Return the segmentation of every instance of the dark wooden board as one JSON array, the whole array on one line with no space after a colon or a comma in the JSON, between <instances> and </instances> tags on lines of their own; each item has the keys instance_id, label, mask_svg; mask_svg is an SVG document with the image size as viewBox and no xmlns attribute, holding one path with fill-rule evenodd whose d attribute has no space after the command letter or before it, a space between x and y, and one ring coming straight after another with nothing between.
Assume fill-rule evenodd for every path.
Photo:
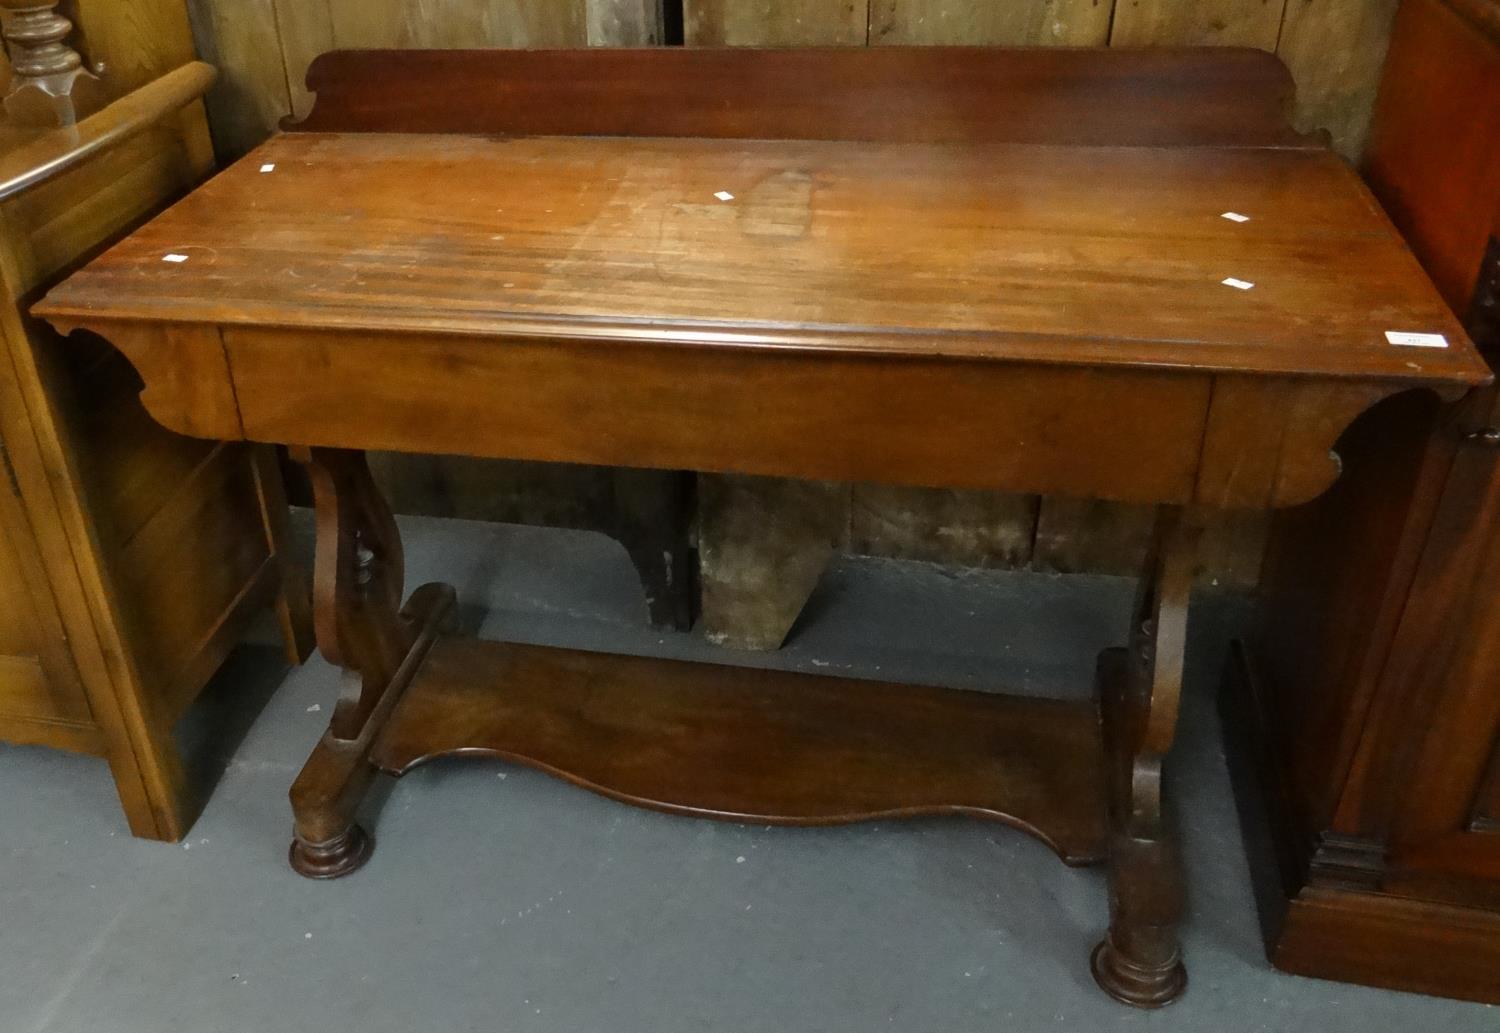
<instances>
[{"instance_id":1,"label":"dark wooden board","mask_svg":"<svg viewBox=\"0 0 1500 1033\"><path fill-rule=\"evenodd\" d=\"M491 755L532 766L618 799L671 812L726 820L808 825L926 814L964 814L1006 822L1042 838L1068 863L1085 863L1103 858L1106 826L1098 710L1094 705L464 639L445 639L435 643L373 748L373 763L398 776L433 758L451 755Z\"/></svg>"},{"instance_id":2,"label":"dark wooden board","mask_svg":"<svg viewBox=\"0 0 1500 1033\"><path fill-rule=\"evenodd\" d=\"M1290 74L1274 56L1256 50L1220 48L1152 50L883 47L879 48L686 48L507 51L336 51L319 56L308 70L308 87L318 96L312 113L291 129L369 132L514 133L950 142L977 141L1175 145L1238 143L1316 146L1291 130L1285 117L1294 90Z\"/></svg>"}]
</instances>

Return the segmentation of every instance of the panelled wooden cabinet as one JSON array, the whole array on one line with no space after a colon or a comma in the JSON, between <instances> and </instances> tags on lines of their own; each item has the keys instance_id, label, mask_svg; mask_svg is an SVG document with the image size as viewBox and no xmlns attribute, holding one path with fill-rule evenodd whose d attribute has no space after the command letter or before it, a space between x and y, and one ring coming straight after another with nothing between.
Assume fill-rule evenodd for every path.
<instances>
[{"instance_id":1,"label":"panelled wooden cabinet","mask_svg":"<svg viewBox=\"0 0 1500 1033\"><path fill-rule=\"evenodd\" d=\"M1346 474L1325 498L1277 519L1268 553L1259 630L1232 659L1223 702L1270 958L1291 972L1500 1003L1500 393L1492 386L1449 408L1423 396L1399 397L1367 415L1340 444ZM1495 0L1406 0L1397 17L1365 171L1375 192L1492 364L1500 363L1500 3Z\"/></svg>"},{"instance_id":2,"label":"panelled wooden cabinet","mask_svg":"<svg viewBox=\"0 0 1500 1033\"><path fill-rule=\"evenodd\" d=\"M149 838L180 839L198 810L202 797L173 742L172 728L259 610L276 605L292 656L303 656L310 644L305 584L284 550L286 511L273 455L245 447L186 438L166 432L148 417L139 400L140 379L120 354L100 340L62 342L25 310L62 275L174 200L207 175L213 165L200 98L214 77L211 67L194 62L170 72L68 129L26 129L0 124L0 531L0 740L96 753L108 759L132 832Z\"/></svg>"}]
</instances>

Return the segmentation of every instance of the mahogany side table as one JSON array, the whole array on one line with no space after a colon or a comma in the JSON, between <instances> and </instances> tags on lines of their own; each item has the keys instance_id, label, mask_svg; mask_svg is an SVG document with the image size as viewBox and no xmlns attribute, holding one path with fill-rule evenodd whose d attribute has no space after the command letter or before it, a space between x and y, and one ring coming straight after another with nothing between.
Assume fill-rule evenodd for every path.
<instances>
[{"instance_id":1,"label":"mahogany side table","mask_svg":"<svg viewBox=\"0 0 1500 1033\"><path fill-rule=\"evenodd\" d=\"M316 635L325 658L347 670L348 688L294 788L293 867L308 877L340 877L365 863L372 847L353 810L377 770L399 775L436 756L483 755L525 762L624 801L695 816L805 825L927 813L1002 820L1042 839L1068 864L1109 864L1110 930L1093 955L1097 981L1119 1000L1146 1007L1173 1001L1186 983L1177 937L1182 877L1162 798L1162 765L1174 737L1196 537L1211 508L1291 506L1319 495L1339 474L1332 443L1358 412L1414 388L1454 399L1490 374L1352 169L1285 123L1290 78L1274 57L1249 51L697 50L646 51L331 53L312 66L315 111L56 288L35 311L66 332L83 327L114 342L142 373L145 405L166 426L195 436L288 444L313 478L317 512ZM405 599L400 538L363 461L365 448L1064 494L1157 504L1161 516L1127 644L1100 656L1096 702L1065 702L470 640L448 632L454 590L427 584Z\"/></svg>"}]
</instances>

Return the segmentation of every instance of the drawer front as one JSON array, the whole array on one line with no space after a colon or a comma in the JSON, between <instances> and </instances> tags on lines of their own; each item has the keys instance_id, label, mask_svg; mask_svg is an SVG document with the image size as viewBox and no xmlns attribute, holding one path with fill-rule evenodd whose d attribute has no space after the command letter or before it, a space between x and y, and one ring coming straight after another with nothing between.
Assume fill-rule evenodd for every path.
<instances>
[{"instance_id":1,"label":"drawer front","mask_svg":"<svg viewBox=\"0 0 1500 1033\"><path fill-rule=\"evenodd\" d=\"M494 341L452 337L227 330L224 336L246 438L262 441L597 464L1094 496L1131 502L1188 501L1194 488L1210 388L1208 375L939 360L902 360L607 342Z\"/></svg>"}]
</instances>

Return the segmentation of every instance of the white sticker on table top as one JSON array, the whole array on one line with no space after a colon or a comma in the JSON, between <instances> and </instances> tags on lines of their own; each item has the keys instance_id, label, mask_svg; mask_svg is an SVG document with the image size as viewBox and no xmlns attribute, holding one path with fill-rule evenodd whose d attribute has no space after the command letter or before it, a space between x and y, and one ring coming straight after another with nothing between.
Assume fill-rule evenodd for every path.
<instances>
[{"instance_id":1,"label":"white sticker on table top","mask_svg":"<svg viewBox=\"0 0 1500 1033\"><path fill-rule=\"evenodd\" d=\"M266 163L261 165L259 169L260 173L273 173L276 167L275 163Z\"/></svg>"},{"instance_id":2,"label":"white sticker on table top","mask_svg":"<svg viewBox=\"0 0 1500 1033\"><path fill-rule=\"evenodd\" d=\"M727 191L722 190L715 193L714 196L721 201L727 202L734 199L734 195Z\"/></svg>"},{"instance_id":3,"label":"white sticker on table top","mask_svg":"<svg viewBox=\"0 0 1500 1033\"><path fill-rule=\"evenodd\" d=\"M1228 211L1221 214L1221 218L1238 223L1242 223L1250 221L1250 217L1240 213L1232 211Z\"/></svg>"},{"instance_id":4,"label":"white sticker on table top","mask_svg":"<svg viewBox=\"0 0 1500 1033\"><path fill-rule=\"evenodd\" d=\"M1241 290L1249 290L1256 285L1252 282L1231 277L1221 280L1221 284Z\"/></svg>"},{"instance_id":5,"label":"white sticker on table top","mask_svg":"<svg viewBox=\"0 0 1500 1033\"><path fill-rule=\"evenodd\" d=\"M1388 342L1393 345L1404 346L1438 348L1448 348L1448 341L1443 334L1415 332L1386 331L1385 336Z\"/></svg>"},{"instance_id":6,"label":"white sticker on table top","mask_svg":"<svg viewBox=\"0 0 1500 1033\"><path fill-rule=\"evenodd\" d=\"M190 256L178 253L170 253L163 256L162 261L170 263L179 264L188 261Z\"/></svg>"}]
</instances>

